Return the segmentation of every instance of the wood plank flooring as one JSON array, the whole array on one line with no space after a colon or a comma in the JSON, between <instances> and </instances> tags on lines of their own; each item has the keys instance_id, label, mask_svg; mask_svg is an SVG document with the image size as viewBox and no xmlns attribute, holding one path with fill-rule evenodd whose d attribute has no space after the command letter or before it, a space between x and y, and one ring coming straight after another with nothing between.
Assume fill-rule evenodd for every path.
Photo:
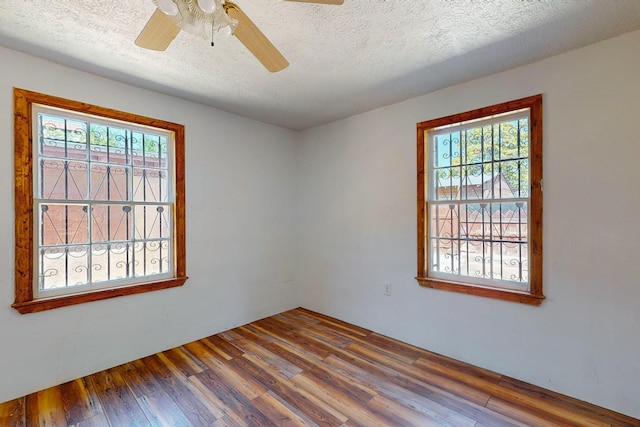
<instances>
[{"instance_id":1,"label":"wood plank flooring","mask_svg":"<svg viewBox=\"0 0 640 427\"><path fill-rule=\"evenodd\" d=\"M299 308L194 342L23 397L0 405L0 426L67 426L82 427L105 426L211 426L466 426L470 427L519 426L640 426L638 420L405 344L330 317Z\"/></svg>"}]
</instances>

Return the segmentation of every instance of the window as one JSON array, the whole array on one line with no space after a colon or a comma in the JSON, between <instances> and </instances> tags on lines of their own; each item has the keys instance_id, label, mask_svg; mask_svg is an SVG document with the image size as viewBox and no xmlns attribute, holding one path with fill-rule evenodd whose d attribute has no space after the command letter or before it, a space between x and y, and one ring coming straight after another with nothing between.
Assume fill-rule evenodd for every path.
<instances>
[{"instance_id":1,"label":"window","mask_svg":"<svg viewBox=\"0 0 640 427\"><path fill-rule=\"evenodd\" d=\"M16 300L12 306L22 313L35 312L58 307L182 285L186 281L185 262L184 185L184 126L14 88L15 188L15 241Z\"/></svg>"},{"instance_id":2,"label":"window","mask_svg":"<svg viewBox=\"0 0 640 427\"><path fill-rule=\"evenodd\" d=\"M422 286L519 302L538 306L544 298L542 291L542 95L522 99L417 124L418 172L418 281Z\"/></svg>"}]
</instances>

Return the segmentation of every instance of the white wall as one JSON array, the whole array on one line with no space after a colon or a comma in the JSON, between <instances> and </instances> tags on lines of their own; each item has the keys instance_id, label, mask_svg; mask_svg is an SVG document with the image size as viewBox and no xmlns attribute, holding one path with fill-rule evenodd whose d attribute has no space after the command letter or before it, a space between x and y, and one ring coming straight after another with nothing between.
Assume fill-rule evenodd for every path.
<instances>
[{"instance_id":1,"label":"white wall","mask_svg":"<svg viewBox=\"0 0 640 427\"><path fill-rule=\"evenodd\" d=\"M444 354L640 418L640 226L637 218L640 212L640 132L638 126L640 115L640 32L635 32L528 66L483 78L307 131L302 132L299 163L301 251L299 277L304 279L303 306L331 315L439 353ZM537 307L418 287L416 280L416 122L460 112L539 93L544 94L544 286L547 300ZM392 282L392 296L383 296L384 281Z\"/></svg>"},{"instance_id":2,"label":"white wall","mask_svg":"<svg viewBox=\"0 0 640 427\"><path fill-rule=\"evenodd\" d=\"M260 123L182 100L131 87L5 49L0 48L0 368L0 402L184 343L297 306L295 273L296 235L293 227L294 213L297 133ZM190 278L183 287L23 315L11 308L14 293L13 266L13 141L12 90L14 86L184 124L186 128L187 272Z\"/></svg>"}]
</instances>

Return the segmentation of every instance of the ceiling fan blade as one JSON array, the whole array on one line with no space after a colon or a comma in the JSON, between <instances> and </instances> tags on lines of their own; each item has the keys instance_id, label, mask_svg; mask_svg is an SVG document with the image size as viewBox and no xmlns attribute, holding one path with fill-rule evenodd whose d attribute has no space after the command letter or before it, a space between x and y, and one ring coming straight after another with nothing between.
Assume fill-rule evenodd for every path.
<instances>
[{"instance_id":1,"label":"ceiling fan blade","mask_svg":"<svg viewBox=\"0 0 640 427\"><path fill-rule=\"evenodd\" d=\"M344 0L284 0L287 1L297 2L312 3L318 4L337 5L342 5L344 2Z\"/></svg>"},{"instance_id":2,"label":"ceiling fan blade","mask_svg":"<svg viewBox=\"0 0 640 427\"><path fill-rule=\"evenodd\" d=\"M175 21L159 9L156 10L147 23L135 41L136 45L142 48L159 51L164 51L176 37L181 29Z\"/></svg>"},{"instance_id":3,"label":"ceiling fan blade","mask_svg":"<svg viewBox=\"0 0 640 427\"><path fill-rule=\"evenodd\" d=\"M277 49L257 27L238 6L228 1L224 5L225 12L232 18L239 22L233 34L265 67L268 71L273 72L280 71L290 65L284 57Z\"/></svg>"}]
</instances>

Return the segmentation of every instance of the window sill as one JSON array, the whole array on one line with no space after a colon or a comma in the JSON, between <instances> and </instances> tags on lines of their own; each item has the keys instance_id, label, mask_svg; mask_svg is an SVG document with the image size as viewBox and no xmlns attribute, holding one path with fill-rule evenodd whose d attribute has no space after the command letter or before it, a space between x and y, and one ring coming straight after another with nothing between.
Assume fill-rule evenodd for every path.
<instances>
[{"instance_id":1,"label":"window sill","mask_svg":"<svg viewBox=\"0 0 640 427\"><path fill-rule=\"evenodd\" d=\"M22 314L38 312L72 305L101 300L122 296L142 293L182 286L188 278L186 277L180 277L167 280L141 284L125 287L101 290L52 298L46 298L15 303L11 306Z\"/></svg>"},{"instance_id":2,"label":"window sill","mask_svg":"<svg viewBox=\"0 0 640 427\"><path fill-rule=\"evenodd\" d=\"M546 297L543 295L536 295L528 293L511 290L492 288L478 286L437 280L426 277L415 277L419 284L424 287L444 290L485 297L515 302L531 305L539 306Z\"/></svg>"}]
</instances>

